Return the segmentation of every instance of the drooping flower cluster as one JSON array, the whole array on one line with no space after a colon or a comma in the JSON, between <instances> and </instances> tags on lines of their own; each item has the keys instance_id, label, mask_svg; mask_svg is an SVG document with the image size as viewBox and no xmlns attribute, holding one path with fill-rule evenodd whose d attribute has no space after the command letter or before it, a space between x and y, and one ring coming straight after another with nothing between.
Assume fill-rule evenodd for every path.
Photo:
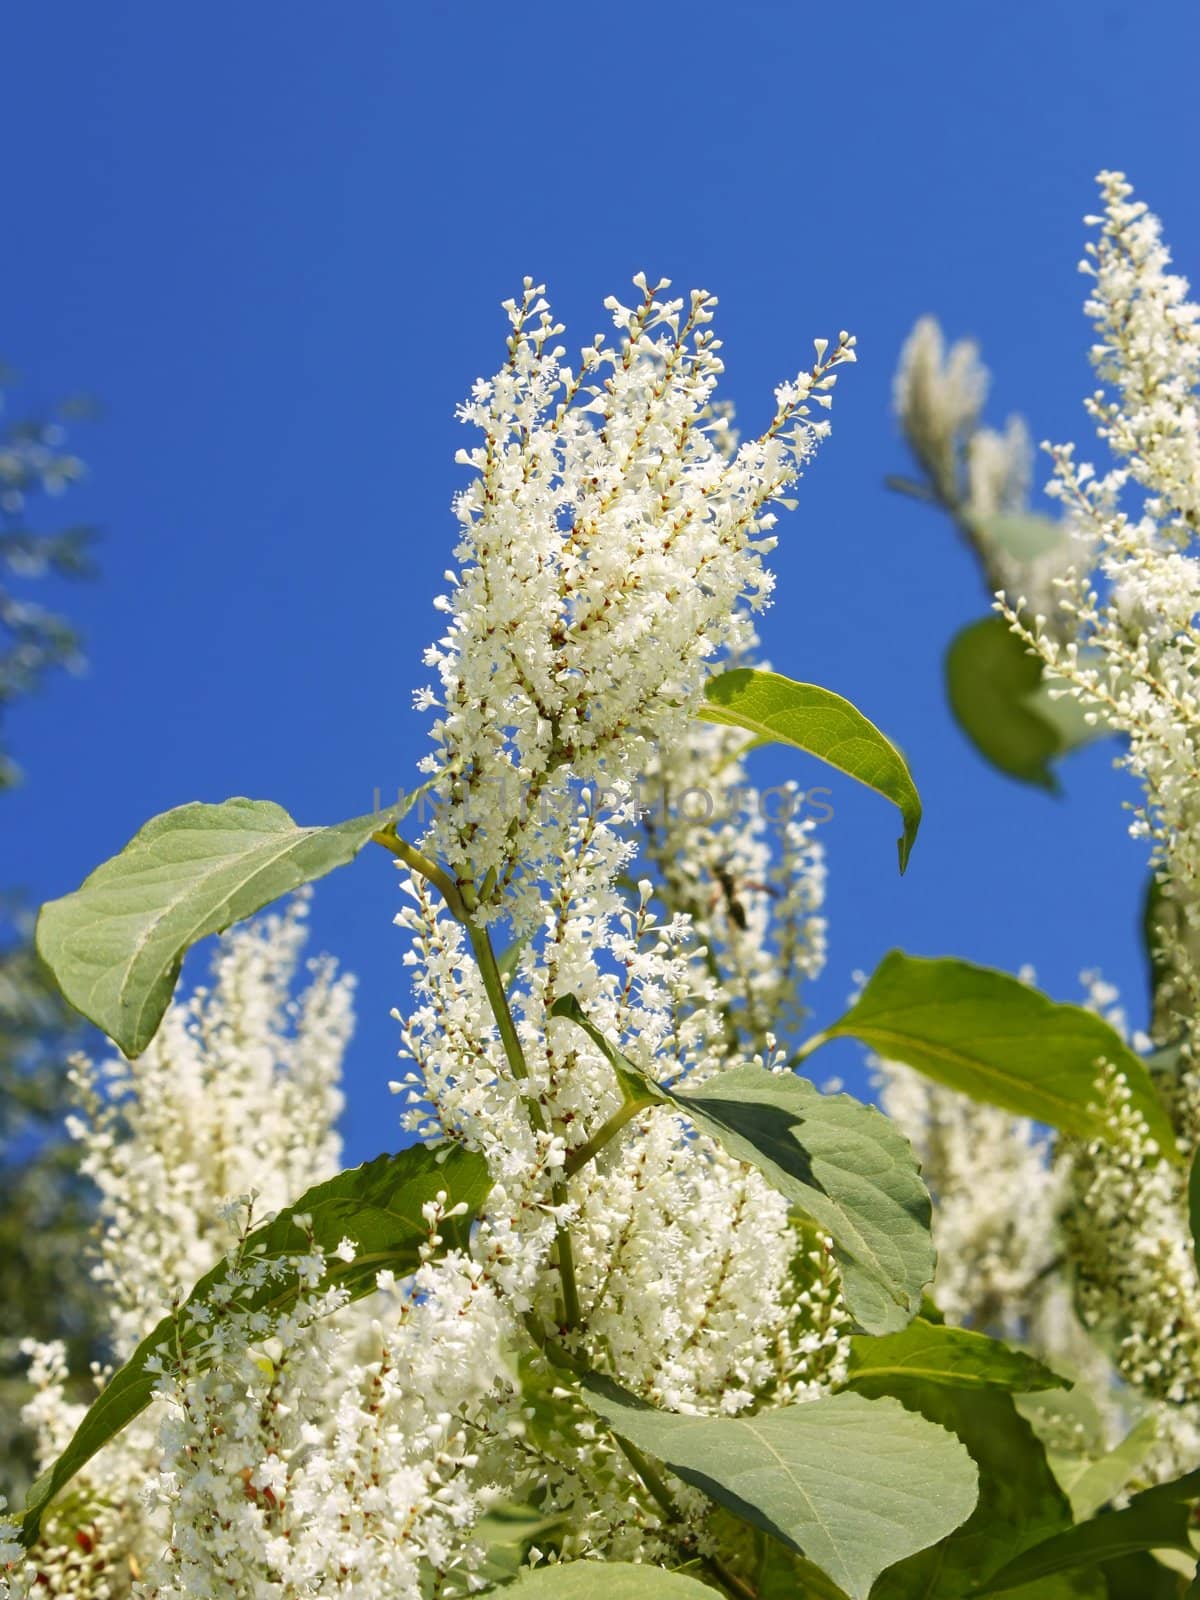
<instances>
[{"instance_id":1,"label":"drooping flower cluster","mask_svg":"<svg viewBox=\"0 0 1200 1600\"><path fill-rule=\"evenodd\" d=\"M481 430L484 440L458 457L475 475L455 504L462 532L451 592L441 603L451 619L446 634L426 654L441 683L418 696L418 704L439 706L428 770L437 773L442 806L428 843L489 909L510 891L506 912L531 927L540 919L536 885L552 872L576 813L572 784L633 781L657 745L681 737L710 660L744 630L742 599L760 606L772 587L761 557L774 546L775 509L828 425L810 413L829 404L838 364L854 359L854 340L844 333L832 351L818 340L816 364L776 390L776 411L762 435L733 444L713 397L722 364L711 326L715 296L695 290L688 300L659 298L669 285L637 276L638 303L606 302L621 337L613 344L598 336L570 367L541 287L527 279L522 297L506 304L512 328L505 368L477 385L460 415Z\"/></svg>"}]
</instances>

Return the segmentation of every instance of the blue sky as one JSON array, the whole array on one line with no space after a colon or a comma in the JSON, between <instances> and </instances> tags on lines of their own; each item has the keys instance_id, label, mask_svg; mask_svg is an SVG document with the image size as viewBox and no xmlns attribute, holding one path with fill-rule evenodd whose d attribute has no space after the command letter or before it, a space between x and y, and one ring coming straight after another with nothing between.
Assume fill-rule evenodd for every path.
<instances>
[{"instance_id":1,"label":"blue sky","mask_svg":"<svg viewBox=\"0 0 1200 1600\"><path fill-rule=\"evenodd\" d=\"M854 329L861 359L839 386L832 438L807 476L775 559L780 584L764 637L777 669L847 693L906 749L927 806L909 875L896 876L893 818L882 801L834 780L835 818L822 829L830 860L831 961L813 999L822 1020L836 1015L856 970L892 946L1035 969L1052 994L1074 999L1080 968L1100 965L1143 1008L1136 917L1145 867L1119 809L1128 791L1103 747L1072 759L1060 802L997 777L967 749L943 706L940 659L951 633L986 609L976 572L937 518L886 495L880 479L904 463L888 407L896 351L917 314L935 310L952 334L976 333L995 372L994 411L1024 410L1037 437L1083 437L1087 339L1077 267L1096 169L1121 166L1164 220L1180 269L1200 277L1194 65L1200 53L1200 14L1190 0L959 4L617 3L514 7L373 0L190 6L76 0L10 9L1 118L6 223L0 355L27 374L31 401L86 387L103 400L104 418L75 438L92 471L69 510L104 525L103 580L70 596L91 654L87 678L57 683L9 722L27 784L4 801L1 882L21 878L38 899L66 891L155 812L192 798L274 797L303 822L335 821L371 808L373 791L412 783L425 725L409 707L452 539L456 400L501 358L503 300L528 272L546 280L574 344L602 325L601 300L640 268L719 292L730 396L748 426L769 412L771 386L807 360L812 336ZM392 1139L396 1030L388 1011L406 995L394 876L381 851L323 885L315 913L318 939L360 975L360 1026L350 1060L349 1154L368 1156ZM788 767L809 784L826 780L798 760Z\"/></svg>"}]
</instances>

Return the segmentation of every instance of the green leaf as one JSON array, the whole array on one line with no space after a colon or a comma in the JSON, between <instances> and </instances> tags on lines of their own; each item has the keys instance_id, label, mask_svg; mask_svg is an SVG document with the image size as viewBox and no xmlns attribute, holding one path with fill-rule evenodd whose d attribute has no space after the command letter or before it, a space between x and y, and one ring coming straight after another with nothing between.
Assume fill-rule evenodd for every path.
<instances>
[{"instance_id":1,"label":"green leaf","mask_svg":"<svg viewBox=\"0 0 1200 1600\"><path fill-rule=\"evenodd\" d=\"M415 793L404 805L328 827L298 827L284 809L272 802L233 798L219 804L191 803L166 812L149 821L120 853L96 869L76 892L44 905L37 922L36 947L70 1003L105 1032L131 1058L140 1054L151 1041L170 1001L187 950L200 939L249 916L272 901L350 861L375 833L396 820L416 798Z\"/></svg>"},{"instance_id":2,"label":"green leaf","mask_svg":"<svg viewBox=\"0 0 1200 1600\"><path fill-rule=\"evenodd\" d=\"M1028 653L1025 645L1002 617L990 616L967 626L956 635L948 648L945 664L947 698L955 720L979 753L1003 773L1054 792L1060 787L1049 763L1066 748L1060 728L1048 717L1038 692L1042 685L1042 660Z\"/></svg>"},{"instance_id":3,"label":"green leaf","mask_svg":"<svg viewBox=\"0 0 1200 1600\"><path fill-rule=\"evenodd\" d=\"M1178 1160L1172 1128L1143 1063L1102 1018L1078 1006L1055 1003L1039 991L1002 972L954 959L924 959L893 951L884 958L851 1010L818 1038L853 1036L887 1059L899 1061L960 1092L1085 1139L1104 1135L1104 1120L1094 1106L1098 1062L1103 1059L1126 1076L1136 1106L1165 1154Z\"/></svg>"},{"instance_id":4,"label":"green leaf","mask_svg":"<svg viewBox=\"0 0 1200 1600\"><path fill-rule=\"evenodd\" d=\"M1153 1414L1140 1420L1114 1449L1096 1458L1085 1456L1072 1458L1048 1452L1053 1470L1069 1498L1076 1521L1083 1521L1094 1515L1126 1487L1142 1465L1158 1438L1158 1424Z\"/></svg>"},{"instance_id":5,"label":"green leaf","mask_svg":"<svg viewBox=\"0 0 1200 1600\"><path fill-rule=\"evenodd\" d=\"M847 1379L848 1386L864 1390L890 1379L921 1380L959 1388L1026 1392L1071 1386L1068 1381L1030 1356L976 1331L917 1320L901 1331L879 1337L854 1336L851 1341Z\"/></svg>"},{"instance_id":6,"label":"green leaf","mask_svg":"<svg viewBox=\"0 0 1200 1600\"><path fill-rule=\"evenodd\" d=\"M584 1379L584 1398L620 1437L664 1463L674 1473L756 1527L804 1554L855 1600L864 1600L878 1574L896 1561L945 1537L971 1513L977 1498L977 1471L958 1440L891 1400L869 1401L848 1393L741 1417L717 1418L678 1415L655 1410L596 1374Z\"/></svg>"},{"instance_id":7,"label":"green leaf","mask_svg":"<svg viewBox=\"0 0 1200 1600\"><path fill-rule=\"evenodd\" d=\"M1126 1508L1101 1515L1031 1547L990 1577L978 1592L982 1595L1005 1591L1038 1578L1148 1550L1173 1549L1195 1554L1189 1534L1200 1493L1200 1471L1194 1471L1171 1483L1154 1487L1134 1497Z\"/></svg>"},{"instance_id":8,"label":"green leaf","mask_svg":"<svg viewBox=\"0 0 1200 1600\"><path fill-rule=\"evenodd\" d=\"M698 715L711 722L743 728L755 735L756 743L781 742L812 754L892 801L902 813L903 833L898 843L900 869L903 873L922 818L921 801L906 763L895 747L849 700L818 686L800 683L770 672L735 668L712 677L706 685L706 703Z\"/></svg>"},{"instance_id":9,"label":"green leaf","mask_svg":"<svg viewBox=\"0 0 1200 1600\"><path fill-rule=\"evenodd\" d=\"M497 1592L517 1600L713 1600L714 1590L693 1578L658 1567L632 1563L580 1560L524 1572L510 1585Z\"/></svg>"},{"instance_id":10,"label":"green leaf","mask_svg":"<svg viewBox=\"0 0 1200 1600\"><path fill-rule=\"evenodd\" d=\"M774 1539L766 1539L761 1564L755 1576L755 1600L846 1600L845 1592L825 1573L791 1548Z\"/></svg>"},{"instance_id":11,"label":"green leaf","mask_svg":"<svg viewBox=\"0 0 1200 1600\"><path fill-rule=\"evenodd\" d=\"M526 1560L530 1546L558 1535L567 1527L567 1518L563 1512L547 1515L531 1505L505 1504L494 1508L478 1520L471 1529L471 1540L484 1548L486 1554L477 1575L488 1584L506 1583L517 1576Z\"/></svg>"},{"instance_id":12,"label":"green leaf","mask_svg":"<svg viewBox=\"0 0 1200 1600\"><path fill-rule=\"evenodd\" d=\"M650 1079L591 1024L574 996L562 996L554 1003L550 1014L569 1019L584 1030L609 1059L627 1095L632 1081L641 1086L643 1098L673 1107L738 1160L754 1166L795 1207L823 1228L833 1239L847 1305L859 1324L869 1332L886 1333L905 1326L917 1314L925 1286L932 1280L935 1259L930 1231L930 1201L911 1148L897 1127L877 1110L843 1094L827 1095L794 1073L776 1074L754 1065L731 1068L687 1092L664 1088Z\"/></svg>"},{"instance_id":13,"label":"green leaf","mask_svg":"<svg viewBox=\"0 0 1200 1600\"><path fill-rule=\"evenodd\" d=\"M305 1248L305 1238L293 1220L297 1213L310 1217L312 1238L328 1252L326 1282L343 1286L354 1300L373 1292L378 1271L386 1268L403 1277L415 1270L430 1231L420 1208L444 1191L450 1205L465 1204L467 1213L440 1224L445 1249L466 1247L473 1219L491 1188L486 1163L481 1156L457 1146L414 1146L341 1173L310 1190L247 1237L242 1250L265 1260L297 1254ZM83 1418L66 1449L32 1486L22 1514L22 1540L28 1546L34 1540L47 1505L89 1459L150 1403L158 1378L146 1369L147 1360L164 1348L191 1355L194 1367L203 1369L210 1324L186 1317L186 1306L214 1300L214 1293L227 1279L231 1258L227 1257L201 1278L188 1297L181 1320L166 1316L111 1378ZM299 1295L295 1278L269 1281L239 1301L248 1310L286 1311ZM332 1253L346 1236L359 1247L353 1262L344 1262Z\"/></svg>"},{"instance_id":14,"label":"green leaf","mask_svg":"<svg viewBox=\"0 0 1200 1600\"><path fill-rule=\"evenodd\" d=\"M1200 1592L1195 1585L1189 1587L1187 1578L1168 1569L1148 1553L1141 1552L1104 1563L1102 1569L1106 1583L1105 1600L1192 1600ZM1023 1596L1024 1591L1017 1591L1018 1596Z\"/></svg>"},{"instance_id":15,"label":"green leaf","mask_svg":"<svg viewBox=\"0 0 1200 1600\"><path fill-rule=\"evenodd\" d=\"M872 1397L893 1396L912 1411L954 1433L969 1452L979 1471L979 1498L972 1515L935 1547L910 1556L884 1574L872 1592L872 1600L956 1600L1026 1547L1070 1525L1070 1506L1052 1474L1039 1439L1016 1411L1011 1395L997 1390L960 1388L904 1375L880 1375L860 1381L861 1392Z\"/></svg>"}]
</instances>

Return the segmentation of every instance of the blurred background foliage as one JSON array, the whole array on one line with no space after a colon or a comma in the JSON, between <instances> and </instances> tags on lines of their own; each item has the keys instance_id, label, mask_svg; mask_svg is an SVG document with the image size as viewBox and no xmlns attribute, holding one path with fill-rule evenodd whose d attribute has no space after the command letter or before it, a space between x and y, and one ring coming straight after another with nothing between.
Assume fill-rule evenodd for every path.
<instances>
[{"instance_id":1,"label":"blurred background foliage","mask_svg":"<svg viewBox=\"0 0 1200 1600\"><path fill-rule=\"evenodd\" d=\"M34 910L18 883L0 882L0 1492L18 1497L31 1469L19 1420L26 1389L21 1344L26 1339L63 1339L83 1385L90 1363L102 1356L96 1331L94 1299L83 1259L91 1199L64 1125L69 1057L84 1038L79 1020L66 1006L41 968L32 941ZM83 463L68 449L68 425L93 413L86 399L72 399L43 415L22 408L15 374L0 366L0 798L20 781L20 770L8 747L5 713L16 701L35 692L53 671L79 671L83 661L79 637L67 617L41 603L53 579L94 576L94 528L67 524L55 528L57 502L83 473Z\"/></svg>"}]
</instances>

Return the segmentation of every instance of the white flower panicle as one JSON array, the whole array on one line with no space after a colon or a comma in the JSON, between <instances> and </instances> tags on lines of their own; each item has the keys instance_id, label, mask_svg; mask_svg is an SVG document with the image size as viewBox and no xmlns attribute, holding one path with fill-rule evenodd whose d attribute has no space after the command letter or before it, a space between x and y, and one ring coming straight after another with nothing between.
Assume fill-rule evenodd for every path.
<instances>
[{"instance_id":1,"label":"white flower panicle","mask_svg":"<svg viewBox=\"0 0 1200 1600\"><path fill-rule=\"evenodd\" d=\"M444 1253L442 1199L425 1210L430 1242L416 1274L349 1305L301 1217L293 1255L268 1262L243 1247L252 1224L331 1172L337 1157L338 1068L350 1027L350 987L320 963L302 1000L289 999L302 939L302 908L224 939L212 988L175 1005L143 1058L77 1072L90 1116L76 1126L102 1197L98 1275L113 1291L113 1347L122 1355L164 1313L188 1331L158 1352L156 1405L79 1475L78 1498L52 1511L32 1559L8 1581L78 1600L133 1594L157 1600L447 1600L482 1587L487 1554L476 1524L500 1500L535 1503L559 1557L679 1561L702 1550L705 1497L674 1484L681 1516L669 1521L609 1435L559 1383L544 1341L597 1364L641 1396L683 1412L721 1414L824 1395L845 1376L851 1327L829 1238L790 1219L785 1199L665 1106L630 1110L606 1053L554 1006L565 995L650 1078L698 1083L744 1059L787 1071L775 1032L795 1014L795 985L824 959L824 858L793 789L773 820L746 779L733 737L691 721L710 660L754 644L750 613L768 597L775 509L823 432L837 364L855 359L849 335L781 390L767 431L741 442L712 394L721 368L709 294L673 302L639 276L636 307L610 302L619 339L595 341L569 371L542 291L530 281L510 312L509 362L462 410L484 441L461 457L476 473L457 505L462 532L445 636L427 655L441 682L432 758L440 810L423 846L445 862L405 876L415 1005L402 1023L409 1130L482 1152L493 1184L467 1249ZM648 833L635 780L644 772L669 791L737 785L746 805L688 842L695 868L681 869L679 817ZM64 1398L61 1352L36 1352L33 1420L49 1459L79 1419ZM177 1293L233 1248L219 1303L177 1305ZM502 927L514 943L501 976L489 938Z\"/></svg>"},{"instance_id":2,"label":"white flower panicle","mask_svg":"<svg viewBox=\"0 0 1200 1600\"><path fill-rule=\"evenodd\" d=\"M237 1242L245 1195L256 1190L255 1216L263 1216L337 1170L341 1146L333 1123L342 1105L338 1082L342 1057L352 1026L352 984L323 959L309 963L309 985L293 999L306 931L307 896L302 894L285 910L223 936L216 949L212 985L173 1005L147 1052L136 1061L76 1062L75 1077L83 1103L70 1128L83 1147L83 1168L98 1186L99 1235L93 1274L104 1287L112 1354L119 1363L187 1288ZM136 1486L149 1483L158 1460L157 1419L146 1416L126 1430L77 1477L69 1503L51 1509L34 1554L39 1592L89 1600L126 1594L168 1534L163 1518L145 1513ZM68 1397L65 1353L60 1346L29 1347L34 1395L24 1412L44 1467L64 1448L86 1408Z\"/></svg>"},{"instance_id":3,"label":"white flower panicle","mask_svg":"<svg viewBox=\"0 0 1200 1600\"><path fill-rule=\"evenodd\" d=\"M978 346L973 340L958 340L947 349L943 332L936 318L924 315L917 321L903 347L893 386L893 405L907 440L944 504L957 504L961 498L963 454L977 431L990 384L990 375L980 360Z\"/></svg>"},{"instance_id":4,"label":"white flower panicle","mask_svg":"<svg viewBox=\"0 0 1200 1600\"><path fill-rule=\"evenodd\" d=\"M946 1320L1010 1338L1027 1338L1040 1322L1048 1271L1058 1254L1062 1181L1051 1165L1048 1142L1027 1119L1018 1118L925 1079L902 1063L874 1060L882 1105L911 1141L934 1199L933 1224L938 1266L932 1293Z\"/></svg>"},{"instance_id":5,"label":"white flower panicle","mask_svg":"<svg viewBox=\"0 0 1200 1600\"><path fill-rule=\"evenodd\" d=\"M1104 204L1103 216L1087 219L1101 230L1097 242L1089 243L1082 269L1094 279L1094 291L1084 307L1096 326L1097 340L1091 355L1105 386L1087 401L1100 436L1147 494L1146 511L1168 537L1185 539L1200 531L1200 310L1188 300L1188 280L1167 271L1171 257L1162 240L1160 223L1143 202L1132 199L1132 188L1120 172L1103 172L1098 179Z\"/></svg>"},{"instance_id":6,"label":"white flower panicle","mask_svg":"<svg viewBox=\"0 0 1200 1600\"><path fill-rule=\"evenodd\" d=\"M161 1600L190 1600L201 1595L336 1595L361 1600L421 1594L423 1579L433 1574L440 1588L455 1574L465 1590L479 1555L466 1535L480 1510L474 1473L482 1461L475 1416L508 1421L498 1383L509 1393L499 1340L506 1323L479 1267L457 1252L426 1263L402 1289L385 1273L365 1315L339 1313L345 1293L321 1288L324 1262L311 1239L300 1257L269 1267L276 1281L294 1275L301 1294L286 1315L253 1310L264 1266L246 1259L201 1351L175 1360L165 1357L159 1391L169 1406L161 1437L163 1458L149 1498L165 1512L173 1532L170 1544L150 1565L146 1592Z\"/></svg>"},{"instance_id":7,"label":"white flower panicle","mask_svg":"<svg viewBox=\"0 0 1200 1600\"><path fill-rule=\"evenodd\" d=\"M1118 173L1099 178L1105 206L1100 235L1082 266L1094 281L1087 307L1100 337L1092 355L1105 385L1087 404L1116 461L1100 476L1067 445L1051 449L1055 475L1051 488L1098 557L1095 574L1082 562L1061 584L1060 610L1071 618L1071 636L1045 628L1020 600L1001 602L1010 622L1043 658L1058 691L1078 698L1088 718L1129 740L1122 762L1145 791L1131 831L1148 839L1160 891L1156 919L1160 962L1169 972L1169 990L1161 988L1156 1033L1161 1044L1181 1035L1188 1057L1194 1054L1200 992L1195 940L1200 924L1200 660L1197 614L1200 609L1200 566L1191 550L1200 498L1200 454L1196 384L1200 371L1197 308L1186 301L1186 281L1169 273L1158 226ZM1200 1133L1200 1086L1179 1104L1193 1103L1179 1130L1189 1148Z\"/></svg>"},{"instance_id":8,"label":"white flower panicle","mask_svg":"<svg viewBox=\"0 0 1200 1600\"><path fill-rule=\"evenodd\" d=\"M1156 1399L1193 1407L1200 1403L1200 1285L1188 1217L1185 1175L1164 1157L1133 1100L1125 1077L1108 1067L1098 1081L1098 1105L1105 1119L1105 1137L1088 1142L1071 1163L1072 1203L1066 1210L1065 1223L1086 1323L1107 1333L1115 1345L1119 1370L1129 1383Z\"/></svg>"},{"instance_id":9,"label":"white flower panicle","mask_svg":"<svg viewBox=\"0 0 1200 1600\"><path fill-rule=\"evenodd\" d=\"M83 1145L82 1168L99 1190L100 1244L94 1275L104 1285L113 1320L114 1355L123 1360L173 1302L237 1241L234 1225L220 1220L225 1201L254 1192L256 1213L271 1214L338 1169L341 1144L334 1125L344 1102L339 1085L342 1059L353 1028L353 979L338 975L327 957L309 963L307 987L293 999L307 932L308 893L301 892L284 912L263 917L218 943L210 984L170 1008L151 1044L137 1061L77 1062L74 1077L86 1115L72 1120L71 1130Z\"/></svg>"},{"instance_id":10,"label":"white flower panicle","mask_svg":"<svg viewBox=\"0 0 1200 1600\"><path fill-rule=\"evenodd\" d=\"M930 316L919 319L903 348L894 386L895 409L908 447L921 474L920 483L891 478L892 486L932 501L948 514L978 559L989 594L1002 589L1025 596L1025 609L1056 621L1057 581L1081 556L1071 522L1059 526L1030 510L1033 454L1028 428L1020 416L1011 416L1001 431L985 425L981 419L991 377L973 340L958 340L947 348L940 324Z\"/></svg>"},{"instance_id":11,"label":"white flower panicle","mask_svg":"<svg viewBox=\"0 0 1200 1600\"><path fill-rule=\"evenodd\" d=\"M1085 402L1113 462L1100 474L1068 445L1050 448L1055 474L1048 491L1062 503L1075 563L1058 579L1051 620L1015 586L998 603L1013 628L1044 661L1052 692L1075 698L1088 720L1126 738L1119 762L1138 779L1144 792L1131 831L1150 842L1155 885L1149 920L1155 967L1152 1043L1166 1047L1154 1075L1185 1153L1200 1143L1200 811L1195 782L1200 766L1200 662L1196 622L1200 604L1200 567L1193 554L1200 497L1200 331L1184 278L1171 274L1159 224L1118 173L1100 174L1103 215L1087 220L1100 231L1081 266L1093 283L1086 307L1097 332L1092 358L1103 385ZM1200 1301L1184 1175L1158 1150L1121 1074L1105 1068L1097 1086L1105 1136L1063 1149L1059 1165L1069 1180L1063 1235L1082 1313L1133 1394L1150 1403L1160 1440L1141 1472L1153 1482L1194 1468L1200 1453ZM1092 982L1092 1004L1122 1028L1110 1008L1111 993Z\"/></svg>"},{"instance_id":12,"label":"white flower panicle","mask_svg":"<svg viewBox=\"0 0 1200 1600\"><path fill-rule=\"evenodd\" d=\"M711 427L716 346L704 332L711 300L697 296L688 317L643 283L640 309L614 308L627 342L614 352L597 343L576 374L560 374L555 327L531 284L515 317L509 369L478 389L472 415L487 439L471 459L480 476L462 504L464 571L449 605L455 621L436 658L446 691L433 766L455 776L426 847L438 850L478 901L502 904L516 936L504 983L522 1070L516 1075L464 928L421 875L406 879L416 1005L401 1026L413 1069L395 1088L408 1095L407 1125L423 1136L448 1135L487 1156L493 1184L471 1251L517 1319L529 1311L641 1396L683 1411L738 1412L767 1394L799 1399L825 1392L845 1368L850 1328L828 1239L797 1233L782 1199L662 1106L638 1113L587 1162L575 1159L623 1105L610 1060L579 1027L551 1013L559 997L573 995L597 1029L654 1079L698 1081L749 1054L777 1064L771 1016L799 976L820 969L824 862L795 797L773 830L760 815L729 735L691 720L706 660L722 646L737 654L755 643L748 610L770 587L760 564L776 498L820 430L800 415L805 395L828 396L829 367L853 354L849 339L803 383L782 390L772 430L748 446ZM566 1554L651 1554L663 1536L641 1493L592 1423L542 1441L538 1494L575 1507ZM696 830L697 876L676 872L679 838L648 823L642 775L651 787L708 792L734 780L752 803L717 826ZM520 777L520 810L479 810L487 773ZM525 1362L545 1362L525 1341Z\"/></svg>"},{"instance_id":13,"label":"white flower panicle","mask_svg":"<svg viewBox=\"0 0 1200 1600\"><path fill-rule=\"evenodd\" d=\"M824 851L815 834L822 801L815 799L812 817L804 814L809 797L792 782L765 793L750 782L741 756L747 740L743 732L696 721L674 745L661 747L646 774L647 791L641 817L645 861L655 872L655 891L671 915L687 917L695 944L696 984L704 973L719 973L723 990L719 1004L730 1055L769 1052L774 1036L793 1037L805 1013L801 997L804 983L820 975L826 953L826 921L822 914L826 875Z\"/></svg>"},{"instance_id":14,"label":"white flower panicle","mask_svg":"<svg viewBox=\"0 0 1200 1600\"><path fill-rule=\"evenodd\" d=\"M617 782L634 778L656 744L678 738L700 693L708 662L738 634L740 599L761 606L772 588L761 557L774 546L775 508L828 426L811 408L828 408L838 365L854 359L854 338L818 342L814 367L777 389L775 413L763 434L731 445L726 418L713 410L721 347L710 329L716 297L695 290L689 300L661 298L668 281L652 285L639 273L635 306L606 301L619 335L611 344L599 335L570 367L541 286L527 279L522 297L506 304L512 327L506 365L494 378L478 381L460 416L480 429L483 442L458 455L474 476L455 504L462 532L450 594L440 603L451 619L446 634L426 654L441 683L419 698L440 707L426 769L437 774L441 808L429 843L489 909L515 883L543 879L574 819L571 780Z\"/></svg>"}]
</instances>

